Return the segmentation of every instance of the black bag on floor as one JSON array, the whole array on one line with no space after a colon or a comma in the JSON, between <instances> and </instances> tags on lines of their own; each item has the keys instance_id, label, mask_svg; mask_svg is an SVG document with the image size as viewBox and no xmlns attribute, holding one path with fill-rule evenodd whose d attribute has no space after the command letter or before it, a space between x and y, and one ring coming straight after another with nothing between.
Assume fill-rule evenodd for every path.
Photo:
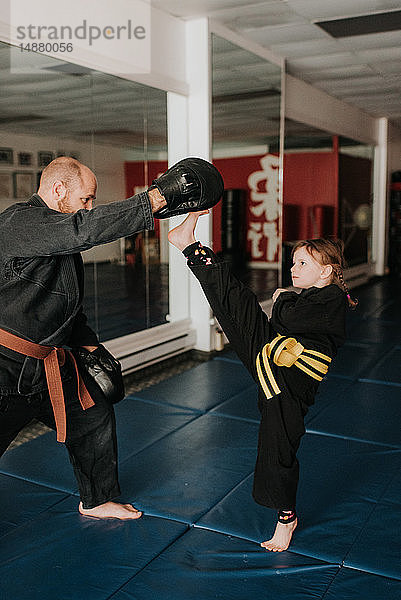
<instances>
[{"instance_id":1,"label":"black bag on floor","mask_svg":"<svg viewBox=\"0 0 401 600\"><path fill-rule=\"evenodd\" d=\"M122 374L121 364L101 343L96 350L90 352L84 348L80 347L73 348L72 351L77 363L78 369L90 394L94 396L94 401L99 390L110 403L115 404L124 398L125 392Z\"/></svg>"}]
</instances>

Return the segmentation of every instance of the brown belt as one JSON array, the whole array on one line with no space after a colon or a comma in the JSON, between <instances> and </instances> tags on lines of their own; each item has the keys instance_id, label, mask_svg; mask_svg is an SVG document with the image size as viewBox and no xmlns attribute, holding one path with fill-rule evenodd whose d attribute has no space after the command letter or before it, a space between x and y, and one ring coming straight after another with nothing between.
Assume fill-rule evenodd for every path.
<instances>
[{"instance_id":1,"label":"brown belt","mask_svg":"<svg viewBox=\"0 0 401 600\"><path fill-rule=\"evenodd\" d=\"M65 442L66 436L66 414L60 367L64 365L66 354L72 362L74 366L76 374L78 386L78 395L83 411L95 405L78 371L78 368L72 352L52 346L45 346L28 341L4 330L0 328L0 344L23 355L42 360L44 361L44 365L48 389L55 419L57 434L57 441L61 442Z\"/></svg>"}]
</instances>

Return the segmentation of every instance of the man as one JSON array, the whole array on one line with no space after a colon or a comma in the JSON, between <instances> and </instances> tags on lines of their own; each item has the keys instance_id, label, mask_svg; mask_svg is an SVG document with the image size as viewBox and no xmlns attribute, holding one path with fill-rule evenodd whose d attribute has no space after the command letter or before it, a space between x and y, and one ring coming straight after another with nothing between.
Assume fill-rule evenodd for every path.
<instances>
[{"instance_id":1,"label":"man","mask_svg":"<svg viewBox=\"0 0 401 600\"><path fill-rule=\"evenodd\" d=\"M79 510L81 514L101 518L137 519L143 513L129 504L120 504L113 501L120 493L117 470L115 421L113 407L102 394L81 395L80 380L64 347L83 347L92 352L100 345L97 336L87 324L82 308L83 292L83 265L80 251L148 229L153 229L155 217L164 218L215 204L222 194L221 177L211 164L196 158L184 159L161 176L148 191L122 201L92 208L97 189L96 177L90 169L72 158L58 157L43 170L38 192L26 202L15 204L0 214L0 432L0 456L22 428L34 418L57 430L57 440L65 441L77 481L81 500Z\"/></svg>"}]
</instances>

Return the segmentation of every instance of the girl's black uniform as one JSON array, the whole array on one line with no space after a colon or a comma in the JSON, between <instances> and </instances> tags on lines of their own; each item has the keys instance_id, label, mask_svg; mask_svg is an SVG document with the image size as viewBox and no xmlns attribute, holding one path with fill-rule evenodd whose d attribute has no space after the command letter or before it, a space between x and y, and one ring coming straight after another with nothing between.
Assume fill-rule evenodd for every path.
<instances>
[{"instance_id":1,"label":"girl's black uniform","mask_svg":"<svg viewBox=\"0 0 401 600\"><path fill-rule=\"evenodd\" d=\"M257 503L280 510L295 509L299 470L299 465L296 455L301 438L305 431L304 419L309 407L313 404L319 381L294 365L290 367L278 366L270 360L271 372L280 391L268 399L256 366L257 358L262 349L279 334L295 338L306 349L333 358L345 339L345 320L346 296L334 283L322 288L313 287L300 292L282 292L274 304L270 320L261 308L255 295L233 275L228 264L222 261L209 249L196 242L183 250L190 268L199 281L217 319L234 349L259 386L258 406L261 414L258 444L258 454L254 474L253 497Z\"/></svg>"}]
</instances>

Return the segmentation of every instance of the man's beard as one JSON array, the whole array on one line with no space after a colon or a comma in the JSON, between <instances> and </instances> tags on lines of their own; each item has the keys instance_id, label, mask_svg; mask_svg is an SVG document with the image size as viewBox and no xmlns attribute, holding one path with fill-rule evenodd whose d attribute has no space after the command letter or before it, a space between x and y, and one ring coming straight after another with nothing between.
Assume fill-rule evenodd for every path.
<instances>
[{"instance_id":1,"label":"man's beard","mask_svg":"<svg viewBox=\"0 0 401 600\"><path fill-rule=\"evenodd\" d=\"M64 199L58 201L58 209L60 212L68 214L73 212L69 203L68 193L67 193Z\"/></svg>"}]
</instances>

